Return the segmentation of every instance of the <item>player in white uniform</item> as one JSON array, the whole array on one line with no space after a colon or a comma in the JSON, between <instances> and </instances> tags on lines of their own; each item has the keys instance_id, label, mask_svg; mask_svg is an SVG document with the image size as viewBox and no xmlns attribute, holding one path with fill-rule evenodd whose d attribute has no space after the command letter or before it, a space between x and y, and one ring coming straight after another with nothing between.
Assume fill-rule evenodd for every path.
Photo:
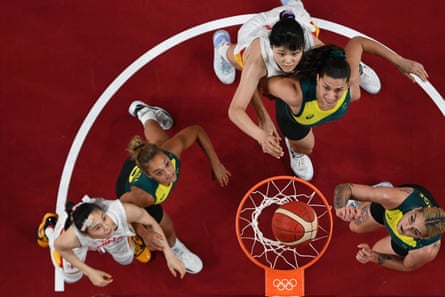
<instances>
[{"instance_id":1,"label":"player in white uniform","mask_svg":"<svg viewBox=\"0 0 445 297\"><path fill-rule=\"evenodd\" d=\"M46 215L39 229L43 228L51 253L51 258L55 267L63 273L65 282L70 283L77 282L85 274L95 286L106 286L113 281L112 275L108 273L89 266L85 262L88 249L102 253L109 252L115 261L123 265L128 265L133 261L135 248L131 238L135 235L131 223L138 223L151 226L162 237L163 249L169 270L175 277L178 273L181 278L185 275L185 266L173 253L169 246L162 230L156 221L143 209L132 204L123 203L119 200L105 200L101 198L94 198L84 197L83 201L73 207L68 203L66 212L58 219ZM53 226L56 219L58 224Z\"/></svg>"},{"instance_id":2,"label":"player in white uniform","mask_svg":"<svg viewBox=\"0 0 445 297\"><path fill-rule=\"evenodd\" d=\"M280 15L284 10L287 15L281 14L286 18L296 20L303 30L304 38L304 51L311 49L316 45L321 45L321 41L317 37L319 32L318 28L312 20L309 14L305 10L301 1L294 1L296 5L278 7L268 11L257 14L247 22L239 29L237 37L237 43L233 49L233 54L237 63L241 68L237 68L241 70L244 65L243 60L243 52L247 50L252 44L254 40L258 38L261 50L261 54L267 70L266 76L270 77L294 71L295 65L290 65L289 71L274 58L274 54L271 46L270 35L272 28L280 19Z\"/></svg>"},{"instance_id":3,"label":"player in white uniform","mask_svg":"<svg viewBox=\"0 0 445 297\"><path fill-rule=\"evenodd\" d=\"M228 32L223 30L217 31L213 35L214 53L214 70L218 78L225 84L231 84L235 79L235 69L242 70L239 84L232 99L228 112L230 120L245 133L258 141L264 152L278 158L283 156L284 152L280 143L281 139L262 101L258 86L261 80L273 76L291 74L299 62L304 51L323 44L318 38L319 30L300 0L292 0L288 1L282 1L284 5L262 13L258 13L243 25L238 32L237 44L231 44ZM360 83L363 88L371 93L377 93L380 89L380 82L375 72L370 68L362 63L362 74ZM259 119L259 124L254 123L245 110L251 101Z\"/></svg>"}]
</instances>

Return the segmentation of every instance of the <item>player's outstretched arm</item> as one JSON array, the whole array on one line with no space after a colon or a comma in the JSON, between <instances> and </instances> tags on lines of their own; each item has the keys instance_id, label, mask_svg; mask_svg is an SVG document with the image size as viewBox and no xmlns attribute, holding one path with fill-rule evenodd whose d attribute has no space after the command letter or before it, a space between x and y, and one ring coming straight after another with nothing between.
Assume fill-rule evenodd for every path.
<instances>
[{"instance_id":1,"label":"player's outstretched arm","mask_svg":"<svg viewBox=\"0 0 445 297\"><path fill-rule=\"evenodd\" d=\"M162 145L162 148L173 153L178 156L180 156L182 152L188 148L196 142L198 143L206 155L210 163L214 176L217 180L221 186L226 186L229 182L230 177L231 173L227 170L221 162L209 137L205 131L201 126L197 125L193 125L185 128L178 132L177 134Z\"/></svg>"},{"instance_id":2,"label":"player's outstretched arm","mask_svg":"<svg viewBox=\"0 0 445 297\"><path fill-rule=\"evenodd\" d=\"M177 276L179 273L180 278L183 278L185 274L185 267L184 263L175 256L169 245L164 233L162 229L155 219L148 214L144 209L137 206L133 204L127 203L123 203L126 212L128 223L138 223L147 226L151 226L153 229L153 231L161 236L160 245L162 245L162 250L166 259L168 267L173 276Z\"/></svg>"},{"instance_id":3,"label":"player's outstretched arm","mask_svg":"<svg viewBox=\"0 0 445 297\"><path fill-rule=\"evenodd\" d=\"M111 275L103 271L94 268L88 265L82 261L77 257L73 251L74 248L82 247L74 232L73 226L71 226L57 238L54 243L54 247L59 253L61 257L80 270L84 275L88 277L92 284L96 286L103 287L111 283L113 279Z\"/></svg>"}]
</instances>

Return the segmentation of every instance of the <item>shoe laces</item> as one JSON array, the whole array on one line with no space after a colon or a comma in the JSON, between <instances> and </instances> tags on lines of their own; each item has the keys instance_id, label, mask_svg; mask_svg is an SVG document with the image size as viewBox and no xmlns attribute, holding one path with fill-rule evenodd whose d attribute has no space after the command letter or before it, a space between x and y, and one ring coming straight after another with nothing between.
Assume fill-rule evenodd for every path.
<instances>
[{"instance_id":1,"label":"shoe laces","mask_svg":"<svg viewBox=\"0 0 445 297\"><path fill-rule=\"evenodd\" d=\"M176 257L177 257L182 260L191 260L193 257L192 253L184 246L182 245L173 249L172 250Z\"/></svg>"},{"instance_id":2,"label":"shoe laces","mask_svg":"<svg viewBox=\"0 0 445 297\"><path fill-rule=\"evenodd\" d=\"M305 170L307 167L306 160L307 159L303 157L306 155L300 153L296 153L292 151L292 155L293 161L294 159L298 168L303 169Z\"/></svg>"},{"instance_id":3,"label":"shoe laces","mask_svg":"<svg viewBox=\"0 0 445 297\"><path fill-rule=\"evenodd\" d=\"M224 74L228 74L232 72L233 70L233 66L222 57L221 58L221 69Z\"/></svg>"},{"instance_id":4,"label":"shoe laces","mask_svg":"<svg viewBox=\"0 0 445 297\"><path fill-rule=\"evenodd\" d=\"M179 253L175 254L177 258L181 259L184 263L186 263L191 262L189 261L193 259L193 258L191 254L184 251L180 251Z\"/></svg>"},{"instance_id":5,"label":"shoe laces","mask_svg":"<svg viewBox=\"0 0 445 297\"><path fill-rule=\"evenodd\" d=\"M233 67L229 62L224 59L222 55L218 54L220 57L220 68L224 74L229 74L233 71ZM226 45L226 41L221 41L217 47L217 49L218 49L224 45L225 43Z\"/></svg>"},{"instance_id":6,"label":"shoe laces","mask_svg":"<svg viewBox=\"0 0 445 297\"><path fill-rule=\"evenodd\" d=\"M155 110L153 111L156 117L159 121L167 121L169 118L165 113L160 110Z\"/></svg>"}]
</instances>

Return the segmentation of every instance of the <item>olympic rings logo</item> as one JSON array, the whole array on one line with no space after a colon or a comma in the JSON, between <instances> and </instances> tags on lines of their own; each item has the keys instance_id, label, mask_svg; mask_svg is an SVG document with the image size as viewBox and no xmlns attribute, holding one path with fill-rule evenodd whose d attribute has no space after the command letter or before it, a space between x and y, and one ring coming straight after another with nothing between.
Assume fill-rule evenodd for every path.
<instances>
[{"instance_id":1,"label":"olympic rings logo","mask_svg":"<svg viewBox=\"0 0 445 297\"><path fill-rule=\"evenodd\" d=\"M291 291L295 288L297 287L298 283L296 279L292 278L293 279L274 279L272 283L275 288L280 291Z\"/></svg>"}]
</instances>

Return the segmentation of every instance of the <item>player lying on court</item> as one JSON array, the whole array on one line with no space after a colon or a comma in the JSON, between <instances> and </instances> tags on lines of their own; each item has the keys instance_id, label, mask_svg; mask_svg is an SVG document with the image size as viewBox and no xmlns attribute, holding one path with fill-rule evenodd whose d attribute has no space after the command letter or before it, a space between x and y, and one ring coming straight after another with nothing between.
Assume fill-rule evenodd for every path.
<instances>
[{"instance_id":1,"label":"player lying on court","mask_svg":"<svg viewBox=\"0 0 445 297\"><path fill-rule=\"evenodd\" d=\"M314 173L312 162L309 156L312 152L315 145L315 139L312 128L342 118L346 113L351 101L357 100L361 97L359 65L363 53L373 54L386 60L398 67L402 73L411 78L410 73L416 74L423 80L427 79L428 75L420 63L407 59L388 49L377 42L363 37L354 37L347 44L344 50L334 45L325 45L307 51L298 65L296 74L288 77L278 76L270 78L262 84L265 93L273 96L275 100L275 109L277 123L281 132L285 137L285 141L290 157L290 166L297 177L307 180L311 180Z\"/></svg>"},{"instance_id":2,"label":"player lying on court","mask_svg":"<svg viewBox=\"0 0 445 297\"><path fill-rule=\"evenodd\" d=\"M143 209L132 204L123 203L119 200L105 200L101 198L94 198L84 197L83 202L74 205L69 201L66 205L66 211L62 217L58 219L55 213L46 213L38 229L38 244L43 247L50 246L50 255L54 266L62 272L65 283L73 283L79 281L83 275L87 276L93 285L101 287L108 285L113 281L112 275L108 273L90 266L85 263L88 250L93 250L103 253L108 252L116 262L125 265L132 263L134 257L143 262L148 262L150 258L150 252L136 236L132 227L132 223L138 223L150 226L161 236L159 242L161 246L169 269L173 276L182 278L185 274L185 265L174 254L169 246L164 234L158 223Z\"/></svg>"},{"instance_id":3,"label":"player lying on court","mask_svg":"<svg viewBox=\"0 0 445 297\"><path fill-rule=\"evenodd\" d=\"M230 173L220 161L211 141L204 129L198 125L185 127L170 138L165 131L171 128L174 123L172 116L162 108L148 105L140 101L135 101L130 105L129 113L140 121L144 128L145 140L138 136L134 136L127 147L131 157L127 159L122 168L116 184L116 195L124 202L133 203L145 209L160 225L175 255L184 262L187 272L196 274L202 270L203 264L200 258L192 252L177 238L173 222L167 212L163 209L162 205L170 196L176 184L179 180L181 166L180 157L183 152L195 143L199 144L209 161L213 176L220 186L229 185ZM158 233L152 228L139 224L136 228L137 233L141 236L149 249L153 251L164 248L158 244Z\"/></svg>"},{"instance_id":4,"label":"player lying on court","mask_svg":"<svg viewBox=\"0 0 445 297\"><path fill-rule=\"evenodd\" d=\"M350 183L336 185L334 196L334 206L337 217L349 223L349 227L352 232L359 233L371 232L385 227L389 234L378 241L371 247L365 242L358 245L359 250L356 255L356 260L363 264L371 262L382 265L387 268L399 271L412 271L435 259L440 249L442 234L445 230L445 212L438 205L428 190L418 185L402 185L394 188L388 181L374 186L370 186Z\"/></svg>"}]
</instances>

